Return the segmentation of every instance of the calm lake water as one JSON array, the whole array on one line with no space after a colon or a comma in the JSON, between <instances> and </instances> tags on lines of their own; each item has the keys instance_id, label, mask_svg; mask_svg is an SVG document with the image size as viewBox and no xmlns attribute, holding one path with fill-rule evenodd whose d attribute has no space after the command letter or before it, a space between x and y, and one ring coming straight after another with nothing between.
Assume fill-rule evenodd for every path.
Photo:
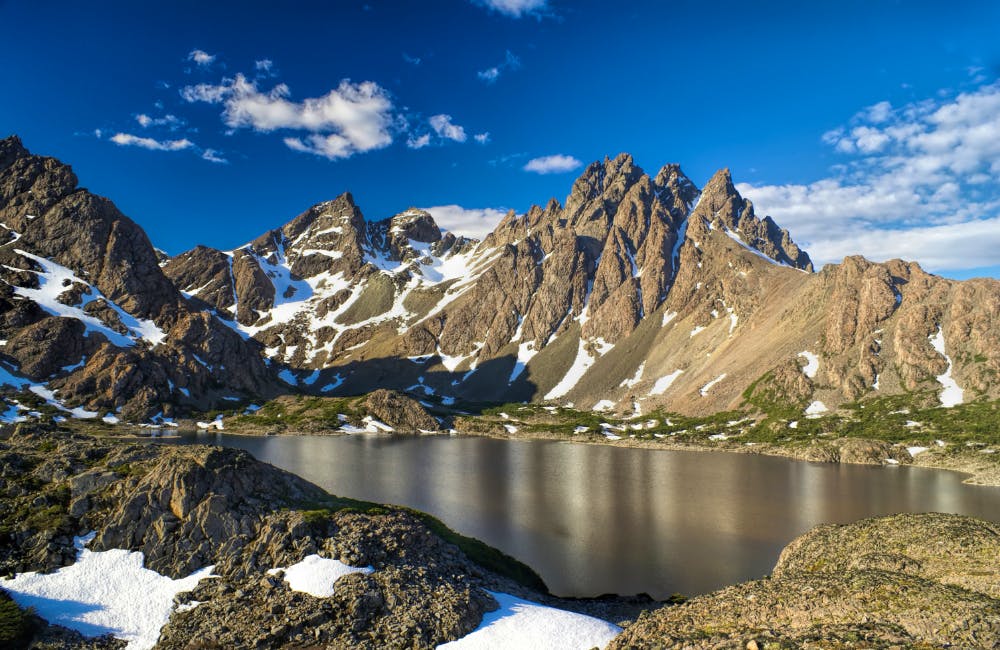
<instances>
[{"instance_id":1,"label":"calm lake water","mask_svg":"<svg viewBox=\"0 0 1000 650\"><path fill-rule=\"evenodd\" d=\"M963 485L958 473L909 467L875 467L811 463L746 454L635 449L546 441L512 441L465 437L311 436L245 437L211 433L185 434L174 441L209 443L245 449L256 457L297 474L338 495L408 506L434 514L454 529L487 542L534 567L555 594L566 596L645 593L661 598L676 592L693 595L769 574L783 546L818 523L846 523L869 516L901 512L952 512L1000 521L1000 488Z\"/></svg>"}]
</instances>

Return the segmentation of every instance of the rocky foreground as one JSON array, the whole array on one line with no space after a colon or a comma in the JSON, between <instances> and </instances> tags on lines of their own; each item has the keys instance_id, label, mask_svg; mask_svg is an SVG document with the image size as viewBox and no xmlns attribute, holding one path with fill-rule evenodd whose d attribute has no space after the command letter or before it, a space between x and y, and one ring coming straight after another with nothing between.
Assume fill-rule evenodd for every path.
<instances>
[{"instance_id":1,"label":"rocky foreground","mask_svg":"<svg viewBox=\"0 0 1000 650\"><path fill-rule=\"evenodd\" d=\"M528 567L479 542L460 536L422 513L334 497L302 479L258 461L245 452L201 446L180 447L96 439L63 430L24 424L0 432L0 574L54 570L77 561L72 538L95 530L89 550L125 549L144 552L146 567L176 579L213 564L215 576L174 601L199 605L174 611L159 637L160 648L428 648L469 635L497 605L493 591L618 622L626 629L609 647L773 648L998 647L1000 637L1000 525L954 515L899 515L842 526L821 526L789 544L769 578L741 584L676 605L635 598L566 600L549 597L541 580ZM109 637L87 638L17 610L0 589L0 646L49 648L119 648L125 644ZM317 597L291 589L276 568L289 567L314 554L373 571L351 573L337 580L333 596Z\"/></svg>"}]
</instances>

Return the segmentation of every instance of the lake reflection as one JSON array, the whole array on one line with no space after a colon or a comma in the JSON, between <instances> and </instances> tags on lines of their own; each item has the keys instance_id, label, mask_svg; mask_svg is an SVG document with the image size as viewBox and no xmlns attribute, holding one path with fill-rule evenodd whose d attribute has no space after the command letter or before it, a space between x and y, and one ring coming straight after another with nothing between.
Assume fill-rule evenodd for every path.
<instances>
[{"instance_id":1,"label":"lake reflection","mask_svg":"<svg viewBox=\"0 0 1000 650\"><path fill-rule=\"evenodd\" d=\"M900 512L955 512L1000 521L1000 489L962 485L960 474L909 467L875 467L809 463L745 454L634 449L547 441L512 441L464 437L310 436L248 437L200 433L183 436L178 442L209 442L248 450L258 458L305 477L337 495L409 506L434 514L456 530L482 540L522 560L539 572L555 595L572 596L645 592L661 598L677 591L690 596L770 573L783 545L818 523L845 523L872 515Z\"/></svg>"}]
</instances>

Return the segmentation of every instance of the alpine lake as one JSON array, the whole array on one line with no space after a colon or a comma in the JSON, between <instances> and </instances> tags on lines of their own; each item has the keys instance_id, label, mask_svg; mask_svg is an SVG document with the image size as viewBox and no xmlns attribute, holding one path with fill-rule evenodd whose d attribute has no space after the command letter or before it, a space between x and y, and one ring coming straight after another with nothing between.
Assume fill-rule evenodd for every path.
<instances>
[{"instance_id":1,"label":"alpine lake","mask_svg":"<svg viewBox=\"0 0 1000 650\"><path fill-rule=\"evenodd\" d=\"M871 466L813 463L761 455L720 452L658 450L540 440L510 440L446 435L426 436L367 435L250 437L214 432L185 432L154 440L177 444L212 444L247 450L259 459L299 475L340 496L411 507L432 514L460 533L481 539L533 567L555 595L587 597L603 594L648 594L661 600L675 593L691 596L769 574L785 544L820 523L846 523L872 516L903 512L946 512L1000 521L1000 488L962 484L963 474L909 466Z\"/></svg>"}]
</instances>

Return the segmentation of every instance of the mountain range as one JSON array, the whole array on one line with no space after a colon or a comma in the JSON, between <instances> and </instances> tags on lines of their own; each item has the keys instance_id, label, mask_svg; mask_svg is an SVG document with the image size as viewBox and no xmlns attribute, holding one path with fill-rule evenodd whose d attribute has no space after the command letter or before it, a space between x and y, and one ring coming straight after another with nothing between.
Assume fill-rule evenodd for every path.
<instances>
[{"instance_id":1,"label":"mountain range","mask_svg":"<svg viewBox=\"0 0 1000 650\"><path fill-rule=\"evenodd\" d=\"M0 142L0 382L8 387L5 419L21 417L29 405L12 394L21 389L72 415L145 422L298 392L319 395L356 395L387 387L446 405L516 401L548 402L628 414L658 409L696 414L777 402L811 413L872 396L915 393L947 405L1000 394L1000 282L990 279L955 281L929 274L911 261L872 262L854 256L816 272L808 255L768 216L761 218L735 188L728 169L720 170L700 189L673 163L650 176L626 154L589 164L562 203L554 199L523 214L509 213L482 242L441 230L430 213L412 208L385 220L367 220L349 192L317 205L239 248L224 251L202 245L173 257L156 250L142 229L107 200L81 188L69 165L31 153L13 136Z\"/></svg>"}]
</instances>

